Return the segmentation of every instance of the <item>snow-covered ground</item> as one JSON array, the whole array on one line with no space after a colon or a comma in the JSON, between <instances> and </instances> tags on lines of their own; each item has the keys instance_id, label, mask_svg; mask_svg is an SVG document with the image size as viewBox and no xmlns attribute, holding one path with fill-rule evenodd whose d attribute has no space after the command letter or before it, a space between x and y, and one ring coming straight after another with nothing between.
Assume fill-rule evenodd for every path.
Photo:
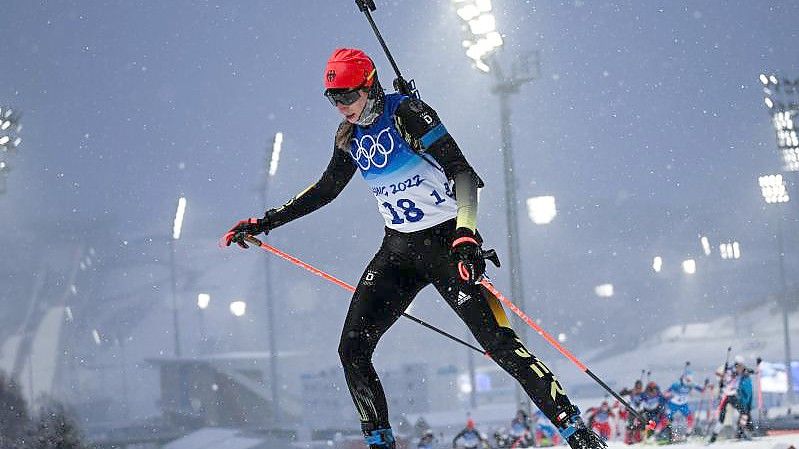
<instances>
[{"instance_id":1,"label":"snow-covered ground","mask_svg":"<svg viewBox=\"0 0 799 449\"><path fill-rule=\"evenodd\" d=\"M678 444L666 446L667 447L677 449L706 449L710 448L715 449L787 449L792 446L797 449L799 449L799 433L789 434L756 438L751 441L727 440L722 440L718 441L712 445L706 445L704 441L699 440ZM622 442L618 441L608 443L609 449L616 449L636 447L657 447L659 446L641 445L628 446Z\"/></svg>"},{"instance_id":2,"label":"snow-covered ground","mask_svg":"<svg viewBox=\"0 0 799 449\"><path fill-rule=\"evenodd\" d=\"M356 447L361 447L360 440L300 442L291 444L265 440L261 437L247 434L239 430L222 428L204 428L166 445L165 449L272 449L348 449ZM788 449L792 447L799 449L799 433L760 437L751 441L721 440L707 447L702 439L693 440L688 442L666 446L675 449ZM621 441L612 441L608 443L608 449L637 448L652 448L661 446L645 444L626 445ZM450 444L442 439L437 447L443 449L449 448ZM416 448L415 444L411 443L408 448ZM557 446L556 449L568 448L566 446Z\"/></svg>"}]
</instances>

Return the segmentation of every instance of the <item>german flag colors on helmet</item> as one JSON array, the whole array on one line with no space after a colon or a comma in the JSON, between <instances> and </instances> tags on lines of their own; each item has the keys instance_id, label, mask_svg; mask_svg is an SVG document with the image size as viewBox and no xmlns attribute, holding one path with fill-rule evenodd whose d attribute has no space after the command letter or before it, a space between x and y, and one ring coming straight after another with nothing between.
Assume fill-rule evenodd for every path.
<instances>
[{"instance_id":1,"label":"german flag colors on helmet","mask_svg":"<svg viewBox=\"0 0 799 449\"><path fill-rule=\"evenodd\" d=\"M346 48L340 48L335 50L327 62L324 77L324 83L325 89L350 89L362 87L370 87L374 83L376 72L375 66L369 57L362 50Z\"/></svg>"}]
</instances>

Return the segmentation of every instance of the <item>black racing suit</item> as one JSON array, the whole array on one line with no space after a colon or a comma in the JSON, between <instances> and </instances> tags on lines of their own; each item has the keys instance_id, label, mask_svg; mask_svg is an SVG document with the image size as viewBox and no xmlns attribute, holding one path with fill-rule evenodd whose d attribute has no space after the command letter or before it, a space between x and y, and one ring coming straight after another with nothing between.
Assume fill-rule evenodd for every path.
<instances>
[{"instance_id":1,"label":"black racing suit","mask_svg":"<svg viewBox=\"0 0 799 449\"><path fill-rule=\"evenodd\" d=\"M339 352L347 383L365 431L390 427L385 395L372 362L372 356L379 339L396 321L421 289L431 283L469 328L477 340L500 366L517 379L541 411L558 427L575 411L562 387L553 374L544 364L526 349L510 325L499 300L479 284L465 283L460 280L456 263L449 255L457 220L453 219L420 231L402 232L386 227L383 242L361 277L353 296L340 339ZM271 229L316 210L334 199L343 189L357 169L347 148L352 125L343 122L338 131L332 157L320 180L293 198L279 209L268 211L266 217ZM455 181L459 209L470 210L476 215L476 193L474 208L462 204L461 191L474 192L483 183L466 160L452 137L448 134L423 151L440 163L448 179ZM406 99L395 112L395 122L402 136L413 148L417 148L422 136L440 122L434 110L419 100ZM419 120L423 114L428 121ZM430 124L429 117L436 119Z\"/></svg>"}]
</instances>

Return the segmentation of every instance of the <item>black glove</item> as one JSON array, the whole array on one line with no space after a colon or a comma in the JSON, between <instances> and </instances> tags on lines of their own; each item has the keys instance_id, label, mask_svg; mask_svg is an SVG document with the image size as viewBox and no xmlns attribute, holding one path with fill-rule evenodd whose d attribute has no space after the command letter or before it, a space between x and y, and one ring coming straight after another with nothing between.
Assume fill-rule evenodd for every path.
<instances>
[{"instance_id":1,"label":"black glove","mask_svg":"<svg viewBox=\"0 0 799 449\"><path fill-rule=\"evenodd\" d=\"M470 229L463 227L456 228L454 239L451 248L451 254L457 265L459 276L464 282L478 283L484 274L486 265L484 260L489 259L498 267L501 266L494 250L488 250L484 251L481 246L482 244L482 239Z\"/></svg>"},{"instance_id":2,"label":"black glove","mask_svg":"<svg viewBox=\"0 0 799 449\"><path fill-rule=\"evenodd\" d=\"M254 236L263 233L267 235L270 229L267 218L251 218L240 221L225 234L222 236L222 243L226 246L230 246L231 243L237 243L240 247L245 248L249 247L244 240L245 235L249 235Z\"/></svg>"}]
</instances>

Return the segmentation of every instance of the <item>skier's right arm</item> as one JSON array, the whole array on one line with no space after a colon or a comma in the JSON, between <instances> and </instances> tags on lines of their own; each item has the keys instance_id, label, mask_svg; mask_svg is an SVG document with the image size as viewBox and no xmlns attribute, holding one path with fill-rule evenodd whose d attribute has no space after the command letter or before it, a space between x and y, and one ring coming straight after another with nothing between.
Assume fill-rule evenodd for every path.
<instances>
[{"instance_id":1,"label":"skier's right arm","mask_svg":"<svg viewBox=\"0 0 799 449\"><path fill-rule=\"evenodd\" d=\"M265 215L266 224L270 230L310 213L329 203L339 195L357 170L348 153L334 146L333 154L327 167L318 181L311 185L278 208L268 210Z\"/></svg>"},{"instance_id":2,"label":"skier's right arm","mask_svg":"<svg viewBox=\"0 0 799 449\"><path fill-rule=\"evenodd\" d=\"M221 244L228 246L234 242L243 248L249 247L243 240L243 235L257 235L261 233L268 233L270 230L317 210L331 201L342 191L354 174L356 169L348 153L340 149L338 144L334 144L333 154L329 163L319 180L295 196L279 208L267 210L263 218L252 218L240 221L222 237ZM340 142L339 138L343 136L343 125L337 133L337 142ZM346 132L351 132L349 127Z\"/></svg>"}]
</instances>

